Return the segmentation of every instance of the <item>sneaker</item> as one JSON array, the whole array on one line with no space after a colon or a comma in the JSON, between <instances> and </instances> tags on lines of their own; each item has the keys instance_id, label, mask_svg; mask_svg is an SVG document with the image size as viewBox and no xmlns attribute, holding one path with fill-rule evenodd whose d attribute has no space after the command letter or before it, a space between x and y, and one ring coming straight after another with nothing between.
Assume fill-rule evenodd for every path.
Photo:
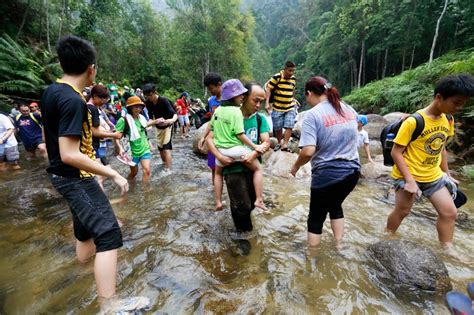
<instances>
[{"instance_id":1,"label":"sneaker","mask_svg":"<svg viewBox=\"0 0 474 315\"><path fill-rule=\"evenodd\" d=\"M118 315L135 314L135 312L146 309L150 304L149 298L142 296L133 297L124 299L111 299L107 301L103 305L101 314L108 315Z\"/></svg>"}]
</instances>

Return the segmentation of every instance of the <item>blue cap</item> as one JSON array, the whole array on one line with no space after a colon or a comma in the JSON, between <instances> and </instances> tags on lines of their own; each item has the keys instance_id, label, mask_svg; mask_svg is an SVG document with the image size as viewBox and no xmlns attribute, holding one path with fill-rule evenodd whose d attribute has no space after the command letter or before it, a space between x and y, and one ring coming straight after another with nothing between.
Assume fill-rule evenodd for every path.
<instances>
[{"instance_id":1,"label":"blue cap","mask_svg":"<svg viewBox=\"0 0 474 315\"><path fill-rule=\"evenodd\" d=\"M368 120L366 115L358 115L357 119L359 123L360 122L364 127L368 122Z\"/></svg>"}]
</instances>

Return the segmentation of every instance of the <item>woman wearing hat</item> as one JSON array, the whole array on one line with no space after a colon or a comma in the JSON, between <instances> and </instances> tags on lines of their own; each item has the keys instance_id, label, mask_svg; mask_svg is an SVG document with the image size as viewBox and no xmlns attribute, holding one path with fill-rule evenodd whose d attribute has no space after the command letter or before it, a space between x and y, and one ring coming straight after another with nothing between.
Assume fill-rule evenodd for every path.
<instances>
[{"instance_id":1,"label":"woman wearing hat","mask_svg":"<svg viewBox=\"0 0 474 315\"><path fill-rule=\"evenodd\" d=\"M222 83L221 105L214 113L210 122L214 137L214 143L216 147L222 154L231 158L235 161L240 161L240 157L250 152L251 148L259 152L263 153L263 146L255 144L245 135L243 121L243 115L240 109L244 96L247 90L238 79L232 79ZM266 211L267 209L264 204L263 199L263 172L260 163L255 158L251 163L241 162L254 172L253 177L256 197L255 206ZM221 200L223 184L222 177L223 166L219 160L216 160L216 172L214 180L216 211L219 211L223 209Z\"/></svg>"},{"instance_id":2,"label":"woman wearing hat","mask_svg":"<svg viewBox=\"0 0 474 315\"><path fill-rule=\"evenodd\" d=\"M368 161L372 163L374 163L374 162L371 157L369 145L369 137L367 131L363 129L363 126L367 125L368 121L368 120L367 116L363 115L359 115L357 116L358 128L358 147L364 146L364 149L367 155Z\"/></svg>"},{"instance_id":3,"label":"woman wearing hat","mask_svg":"<svg viewBox=\"0 0 474 315\"><path fill-rule=\"evenodd\" d=\"M148 123L144 116L140 114L142 111L145 105L138 96L131 96L126 101L126 106L127 112L126 116L119 119L115 127L116 131L120 133L120 138L124 135L128 136L132 155L132 163L130 163L130 173L128 177L129 180L133 179L138 173L138 164L140 163L143 168L143 181L148 182L150 175L150 167L151 153L147 137L144 129L160 122L157 120L149 120ZM118 140L116 142L119 149L119 156L125 158L126 153Z\"/></svg>"}]
</instances>

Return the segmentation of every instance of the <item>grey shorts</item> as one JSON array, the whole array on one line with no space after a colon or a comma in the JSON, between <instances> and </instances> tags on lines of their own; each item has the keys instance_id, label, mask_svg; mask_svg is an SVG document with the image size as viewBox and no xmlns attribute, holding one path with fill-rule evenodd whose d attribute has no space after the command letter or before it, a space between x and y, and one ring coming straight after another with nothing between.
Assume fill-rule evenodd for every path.
<instances>
[{"instance_id":1,"label":"grey shorts","mask_svg":"<svg viewBox=\"0 0 474 315\"><path fill-rule=\"evenodd\" d=\"M18 145L16 145L16 146L8 148L4 148L3 152L0 152L0 163L3 162L14 163L18 161L19 159L20 153L19 155Z\"/></svg>"},{"instance_id":2,"label":"grey shorts","mask_svg":"<svg viewBox=\"0 0 474 315\"><path fill-rule=\"evenodd\" d=\"M457 185L451 181L448 175L444 173L442 178L432 182L424 183L416 182L421 191L423 196L429 198L437 191L445 187L447 188L450 193L453 197L453 200L456 196L457 190ZM405 181L402 179L394 180L394 188L396 192L400 189L403 189L405 185Z\"/></svg>"}]
</instances>

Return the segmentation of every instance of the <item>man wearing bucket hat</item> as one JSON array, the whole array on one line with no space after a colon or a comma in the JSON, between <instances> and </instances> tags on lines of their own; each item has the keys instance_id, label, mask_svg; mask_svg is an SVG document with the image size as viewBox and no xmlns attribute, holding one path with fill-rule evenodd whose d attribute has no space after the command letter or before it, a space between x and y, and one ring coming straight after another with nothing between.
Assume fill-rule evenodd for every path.
<instances>
[{"instance_id":1,"label":"man wearing bucket hat","mask_svg":"<svg viewBox=\"0 0 474 315\"><path fill-rule=\"evenodd\" d=\"M371 157L369 145L369 137L367 131L363 129L363 126L367 125L368 121L368 120L367 116L363 115L359 115L357 116L358 128L358 147L364 146L364 149L367 155L368 161L372 163L374 163L374 162Z\"/></svg>"},{"instance_id":2,"label":"man wearing bucket hat","mask_svg":"<svg viewBox=\"0 0 474 315\"><path fill-rule=\"evenodd\" d=\"M243 101L244 95L248 90L242 84L238 79L231 79L222 84L221 106L215 111L210 123L214 138L214 145L223 155L231 158L235 161L240 161L240 158L250 152L251 148L259 152L264 152L264 146L254 144L245 134L243 120L243 115L240 107ZM263 201L263 172L260 163L256 160L249 162L242 161L244 165L251 169L254 173L253 178L256 196L255 207L267 210ZM215 211L219 211L223 209L221 200L223 183L222 176L223 165L218 159L216 162L216 172L214 180L215 197L216 205Z\"/></svg>"},{"instance_id":3,"label":"man wearing bucket hat","mask_svg":"<svg viewBox=\"0 0 474 315\"><path fill-rule=\"evenodd\" d=\"M150 175L151 153L147 137L145 131L147 127L158 124L157 120L151 120L147 121L145 117L140 114L145 105L141 99L137 96L130 96L126 101L127 115L119 119L116 125L116 130L121 136L126 135L129 139L133 164L130 164L130 173L128 177L129 180L133 179L138 173L138 164L141 164L143 171L143 181L148 182ZM119 149L119 156L125 158L125 152L122 146L118 140L115 141Z\"/></svg>"}]
</instances>

